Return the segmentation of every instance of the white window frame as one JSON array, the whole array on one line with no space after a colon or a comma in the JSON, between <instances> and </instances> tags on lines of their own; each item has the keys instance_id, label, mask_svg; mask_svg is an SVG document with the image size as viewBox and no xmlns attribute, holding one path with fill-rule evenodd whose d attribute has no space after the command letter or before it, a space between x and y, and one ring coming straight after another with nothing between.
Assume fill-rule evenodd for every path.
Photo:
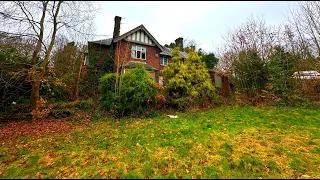
<instances>
[{"instance_id":1,"label":"white window frame","mask_svg":"<svg viewBox=\"0 0 320 180\"><path fill-rule=\"evenodd\" d=\"M160 65L165 66L169 65L168 64L168 57L161 56L160 59ZM164 59L166 59L166 63L163 62L165 62Z\"/></svg>"},{"instance_id":2,"label":"white window frame","mask_svg":"<svg viewBox=\"0 0 320 180\"><path fill-rule=\"evenodd\" d=\"M138 46L136 45L132 45L131 56L133 58L144 60L146 60L146 47ZM143 59L142 57L143 52L144 53L145 54ZM140 57L138 57L138 52L140 52Z\"/></svg>"}]
</instances>

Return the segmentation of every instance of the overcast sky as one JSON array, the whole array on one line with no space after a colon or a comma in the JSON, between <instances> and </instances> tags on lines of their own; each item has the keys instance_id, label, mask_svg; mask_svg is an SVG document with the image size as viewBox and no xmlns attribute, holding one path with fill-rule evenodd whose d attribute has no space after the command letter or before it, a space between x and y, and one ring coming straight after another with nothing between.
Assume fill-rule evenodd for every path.
<instances>
[{"instance_id":1,"label":"overcast sky","mask_svg":"<svg viewBox=\"0 0 320 180\"><path fill-rule=\"evenodd\" d=\"M242 23L247 19L253 16L263 17L268 25L277 25L285 22L289 6L292 8L295 2L281 1L224 1L200 1L187 2L179 1L166 1L162 2L158 1L153 2L135 1L102 1L101 4L101 12L97 14L95 22L96 26L96 34L105 36L97 36L95 40L108 38L112 36L114 24L114 16L122 16L120 35L142 24L146 27L151 34L156 38L159 43L163 45L172 42L179 37L193 39L198 43L200 47L206 51L213 51L219 45L223 43L222 36L226 34L228 30Z\"/></svg>"}]
</instances>

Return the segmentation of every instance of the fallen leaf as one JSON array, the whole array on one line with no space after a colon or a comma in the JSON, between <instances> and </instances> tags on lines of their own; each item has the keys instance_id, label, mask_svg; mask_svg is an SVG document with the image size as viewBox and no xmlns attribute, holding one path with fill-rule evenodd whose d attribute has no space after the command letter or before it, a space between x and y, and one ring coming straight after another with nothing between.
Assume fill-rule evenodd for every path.
<instances>
[{"instance_id":1,"label":"fallen leaf","mask_svg":"<svg viewBox=\"0 0 320 180\"><path fill-rule=\"evenodd\" d=\"M41 178L42 178L42 176L40 172L38 172L37 171L36 176L38 179Z\"/></svg>"},{"instance_id":2,"label":"fallen leaf","mask_svg":"<svg viewBox=\"0 0 320 180\"><path fill-rule=\"evenodd\" d=\"M125 154L129 152L129 149L127 148L125 148L124 151Z\"/></svg>"},{"instance_id":3,"label":"fallen leaf","mask_svg":"<svg viewBox=\"0 0 320 180\"><path fill-rule=\"evenodd\" d=\"M303 178L310 178L310 176L306 174L301 176Z\"/></svg>"},{"instance_id":4,"label":"fallen leaf","mask_svg":"<svg viewBox=\"0 0 320 180\"><path fill-rule=\"evenodd\" d=\"M266 173L269 173L270 168L267 166L265 166L265 169Z\"/></svg>"}]
</instances>

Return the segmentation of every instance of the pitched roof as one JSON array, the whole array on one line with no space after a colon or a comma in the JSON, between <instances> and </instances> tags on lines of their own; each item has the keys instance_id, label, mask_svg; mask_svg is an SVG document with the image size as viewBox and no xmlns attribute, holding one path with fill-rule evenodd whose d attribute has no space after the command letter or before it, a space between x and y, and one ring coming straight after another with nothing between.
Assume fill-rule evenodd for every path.
<instances>
[{"instance_id":1,"label":"pitched roof","mask_svg":"<svg viewBox=\"0 0 320 180\"><path fill-rule=\"evenodd\" d=\"M172 48L164 47L163 45L164 51L163 51L159 54L163 55L172 56L171 52L172 50ZM180 54L182 58L187 58L187 52L184 51L180 51Z\"/></svg>"},{"instance_id":2,"label":"pitched roof","mask_svg":"<svg viewBox=\"0 0 320 180\"><path fill-rule=\"evenodd\" d=\"M163 52L163 46L161 46L159 42L155 39L147 29L141 24L141 25L123 34L113 41L116 42L127 37L129 35L139 30L143 30L155 43Z\"/></svg>"},{"instance_id":3,"label":"pitched roof","mask_svg":"<svg viewBox=\"0 0 320 180\"><path fill-rule=\"evenodd\" d=\"M112 41L113 38L107 38L109 39L104 39L95 41L91 41L97 44L107 45L111 45Z\"/></svg>"}]
</instances>

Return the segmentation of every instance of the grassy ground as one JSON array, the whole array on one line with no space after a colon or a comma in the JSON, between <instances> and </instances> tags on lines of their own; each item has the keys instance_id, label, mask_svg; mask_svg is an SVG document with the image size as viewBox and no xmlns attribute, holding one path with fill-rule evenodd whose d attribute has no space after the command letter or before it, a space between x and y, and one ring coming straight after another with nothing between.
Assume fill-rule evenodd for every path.
<instances>
[{"instance_id":1,"label":"grassy ground","mask_svg":"<svg viewBox=\"0 0 320 180\"><path fill-rule=\"evenodd\" d=\"M183 113L178 113L178 119L171 119L165 116L146 119L128 119L119 121L103 120L94 122L68 133L63 133L55 135L46 135L40 138L21 136L15 141L4 142L0 149L0 178L320 178L320 110L312 109L263 107L220 107L211 110Z\"/></svg>"}]
</instances>

